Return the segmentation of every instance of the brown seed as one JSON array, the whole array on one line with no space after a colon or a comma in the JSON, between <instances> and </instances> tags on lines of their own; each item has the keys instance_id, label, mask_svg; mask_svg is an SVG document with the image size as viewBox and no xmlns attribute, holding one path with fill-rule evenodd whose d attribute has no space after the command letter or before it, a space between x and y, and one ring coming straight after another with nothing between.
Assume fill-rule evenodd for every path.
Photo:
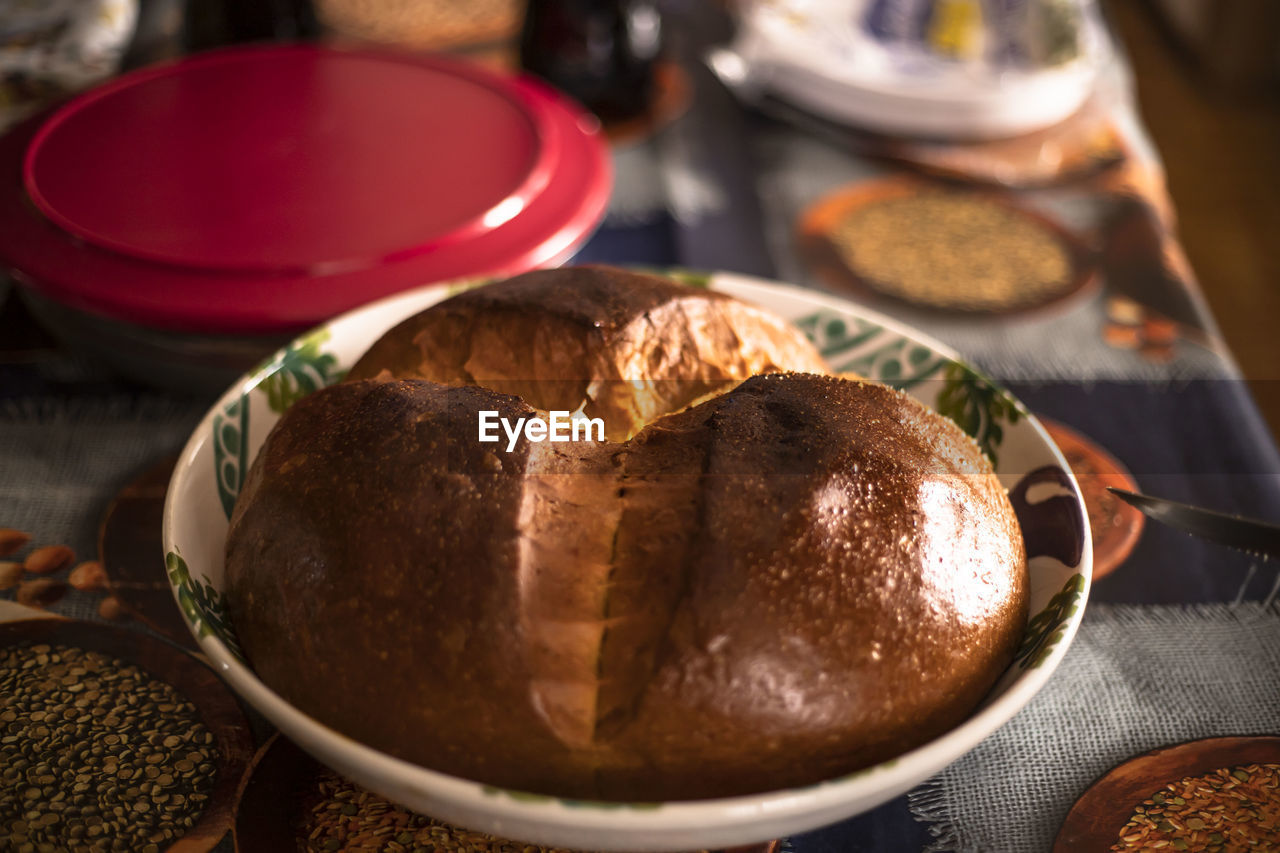
<instances>
[{"instance_id":1,"label":"brown seed","mask_svg":"<svg viewBox=\"0 0 1280 853\"><path fill-rule=\"evenodd\" d=\"M15 529L7 528L0 528L0 557L6 557L15 553L29 542L31 538L29 534Z\"/></svg>"},{"instance_id":2,"label":"brown seed","mask_svg":"<svg viewBox=\"0 0 1280 853\"><path fill-rule=\"evenodd\" d=\"M18 587L16 594L16 599L18 603L26 606L38 608L45 608L55 603L63 597L67 590L67 585L60 581L47 578L41 578L22 582Z\"/></svg>"},{"instance_id":3,"label":"brown seed","mask_svg":"<svg viewBox=\"0 0 1280 853\"><path fill-rule=\"evenodd\" d=\"M1072 259L1065 245L1050 229L1008 207L977 195L923 190L906 196L882 199L848 212L830 231L829 237L849 270L868 286L890 295L938 307L985 310L1026 306L1065 292L1073 283Z\"/></svg>"},{"instance_id":4,"label":"brown seed","mask_svg":"<svg viewBox=\"0 0 1280 853\"><path fill-rule=\"evenodd\" d=\"M166 684L151 681L135 667L80 649L39 644L0 649L0 681L8 710L0 710L0 722L8 726L1 737L21 742L3 747L0 768L0 850L14 849L18 831L40 849L138 851L182 833L204 807L209 780L191 781L189 803L168 805L171 798L141 776L161 775L169 767L146 756L155 754L145 742L163 741L168 737L198 737L206 731L189 713L190 707ZM175 718L158 713L158 696L182 714ZM79 695L64 687L64 676L78 679ZM19 723L15 728L2 718L10 711ZM81 695L94 700L82 712L79 702ZM69 730L79 745L67 752ZM127 772L135 784L122 781ZM68 730L63 719L74 721Z\"/></svg>"},{"instance_id":5,"label":"brown seed","mask_svg":"<svg viewBox=\"0 0 1280 853\"><path fill-rule=\"evenodd\" d=\"M104 589L107 584L107 574L99 561L87 561L81 563L74 568L69 577L69 581L72 587L81 591L93 591Z\"/></svg>"},{"instance_id":6,"label":"brown seed","mask_svg":"<svg viewBox=\"0 0 1280 853\"><path fill-rule=\"evenodd\" d=\"M31 552L27 557L24 563L25 571L37 574L47 574L59 571L70 565L74 559L74 553L70 547L63 545L54 545L39 548Z\"/></svg>"},{"instance_id":7,"label":"brown seed","mask_svg":"<svg viewBox=\"0 0 1280 853\"><path fill-rule=\"evenodd\" d=\"M0 561L0 590L10 589L18 584L22 577L23 573L23 568L21 563L10 561Z\"/></svg>"},{"instance_id":8,"label":"brown seed","mask_svg":"<svg viewBox=\"0 0 1280 853\"><path fill-rule=\"evenodd\" d=\"M114 596L106 596L99 604L97 611L99 616L104 619L114 621L126 618L128 614L121 602Z\"/></svg>"}]
</instances>

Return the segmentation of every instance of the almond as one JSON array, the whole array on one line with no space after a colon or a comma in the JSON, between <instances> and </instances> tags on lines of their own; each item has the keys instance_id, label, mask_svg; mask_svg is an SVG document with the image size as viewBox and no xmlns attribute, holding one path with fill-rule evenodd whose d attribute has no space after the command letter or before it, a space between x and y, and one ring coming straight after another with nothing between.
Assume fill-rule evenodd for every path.
<instances>
[{"instance_id":1,"label":"almond","mask_svg":"<svg viewBox=\"0 0 1280 853\"><path fill-rule=\"evenodd\" d=\"M26 571L35 574L47 574L59 571L67 567L74 559L74 553L70 547L63 545L41 547L31 552L27 557L24 566Z\"/></svg>"},{"instance_id":2,"label":"almond","mask_svg":"<svg viewBox=\"0 0 1280 853\"><path fill-rule=\"evenodd\" d=\"M22 578L23 572L22 564L17 562L7 561L0 561L0 590L4 590L9 589L17 585Z\"/></svg>"},{"instance_id":3,"label":"almond","mask_svg":"<svg viewBox=\"0 0 1280 853\"><path fill-rule=\"evenodd\" d=\"M64 582L47 578L42 578L22 582L18 587L16 594L16 599L18 603L26 606L38 608L45 608L55 603L63 597L67 590L67 586Z\"/></svg>"},{"instance_id":4,"label":"almond","mask_svg":"<svg viewBox=\"0 0 1280 853\"><path fill-rule=\"evenodd\" d=\"M104 589L107 585L107 574L99 561L87 561L79 564L71 572L69 578L70 585L76 590L85 591L93 591Z\"/></svg>"},{"instance_id":5,"label":"almond","mask_svg":"<svg viewBox=\"0 0 1280 853\"><path fill-rule=\"evenodd\" d=\"M119 599L114 596L106 596L99 604L97 611L98 615L104 619L114 621L126 618L128 614Z\"/></svg>"},{"instance_id":6,"label":"almond","mask_svg":"<svg viewBox=\"0 0 1280 853\"><path fill-rule=\"evenodd\" d=\"M11 555L27 544L30 540L30 535L22 531L8 528L0 528L0 557L6 557Z\"/></svg>"}]
</instances>

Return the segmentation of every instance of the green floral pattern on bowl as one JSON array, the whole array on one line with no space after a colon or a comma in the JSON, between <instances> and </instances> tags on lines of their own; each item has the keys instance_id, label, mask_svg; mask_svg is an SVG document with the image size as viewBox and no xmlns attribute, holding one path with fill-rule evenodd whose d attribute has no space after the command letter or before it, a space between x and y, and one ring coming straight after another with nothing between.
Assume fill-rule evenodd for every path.
<instances>
[{"instance_id":1,"label":"green floral pattern on bowl","mask_svg":"<svg viewBox=\"0 0 1280 853\"><path fill-rule=\"evenodd\" d=\"M1005 426L1017 423L1027 413L1019 402L988 378L967 365L953 360L904 336L892 333L876 323L828 311L814 313L795 321L837 373L853 373L880 381L904 391L919 389L926 380L939 379L933 408L959 425L975 440L994 466L998 463L998 449L1003 439Z\"/></svg>"},{"instance_id":2,"label":"green floral pattern on bowl","mask_svg":"<svg viewBox=\"0 0 1280 853\"><path fill-rule=\"evenodd\" d=\"M246 393L225 404L213 418L211 441L213 449L213 461L219 501L226 519L230 520L234 505L248 468L246 443L248 431L249 402Z\"/></svg>"},{"instance_id":3,"label":"green floral pattern on bowl","mask_svg":"<svg viewBox=\"0 0 1280 853\"><path fill-rule=\"evenodd\" d=\"M1042 665L1054 650L1065 638L1068 623L1075 616L1083 604L1086 590L1086 583L1083 575L1078 573L1070 577L1060 592L1054 595L1047 606L1030 619L1023 641L1015 657L1015 664L1023 669L1035 669Z\"/></svg>"},{"instance_id":4,"label":"green floral pattern on bowl","mask_svg":"<svg viewBox=\"0 0 1280 853\"><path fill-rule=\"evenodd\" d=\"M255 372L263 377L258 386L265 392L268 408L276 414L282 414L296 401L321 388L339 381L345 372L336 368L337 358L331 353L322 351L321 347L330 337L329 330L322 327L297 340Z\"/></svg>"},{"instance_id":5,"label":"green floral pattern on bowl","mask_svg":"<svg viewBox=\"0 0 1280 853\"><path fill-rule=\"evenodd\" d=\"M995 468L999 466L998 449L1002 443L1006 426L1014 424L1027 415L1025 408L1003 389L969 366L958 362L951 362L943 370L943 383L935 402L935 410L956 423L973 438Z\"/></svg>"},{"instance_id":6,"label":"green floral pattern on bowl","mask_svg":"<svg viewBox=\"0 0 1280 853\"><path fill-rule=\"evenodd\" d=\"M180 609L197 637L215 636L242 664L246 662L228 615L224 596L205 575L202 582L195 582L185 561L178 552L170 551L165 560L168 577L175 590Z\"/></svg>"}]
</instances>

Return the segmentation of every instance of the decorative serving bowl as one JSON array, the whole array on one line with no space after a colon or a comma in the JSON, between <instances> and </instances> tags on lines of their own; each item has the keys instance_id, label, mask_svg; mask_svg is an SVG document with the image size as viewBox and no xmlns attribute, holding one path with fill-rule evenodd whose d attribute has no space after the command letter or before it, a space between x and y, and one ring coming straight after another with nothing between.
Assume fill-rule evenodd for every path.
<instances>
[{"instance_id":1,"label":"decorative serving bowl","mask_svg":"<svg viewBox=\"0 0 1280 853\"><path fill-rule=\"evenodd\" d=\"M342 315L298 339L234 384L204 417L182 452L168 491L162 528L168 575L177 600L202 649L234 690L306 751L355 782L417 811L472 829L538 843L585 849L673 851L751 843L812 829L861 813L900 795L959 758L1018 712L1050 678L1080 624L1092 574L1092 549L1082 495L1060 450L1023 406L940 344L891 320L844 301L814 292L719 272L711 275L676 274L691 285L722 291L775 312L807 333L835 371L855 373L899 387L962 426L991 457L1017 511L1029 557L1031 619L1016 659L969 719L936 739L876 766L800 788L713 800L645 803L591 802L501 789L437 772L379 752L325 726L288 703L257 678L241 652L224 598L224 550L229 518L244 477L270 429L294 400L338 380L371 343L395 323L470 285L434 286L397 295Z\"/></svg>"}]
</instances>

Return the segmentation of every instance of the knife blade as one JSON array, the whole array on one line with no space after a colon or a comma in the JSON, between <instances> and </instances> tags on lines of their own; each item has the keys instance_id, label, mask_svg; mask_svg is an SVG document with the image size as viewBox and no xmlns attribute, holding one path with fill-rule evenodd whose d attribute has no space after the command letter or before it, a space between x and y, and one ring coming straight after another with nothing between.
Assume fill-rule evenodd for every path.
<instances>
[{"instance_id":1,"label":"knife blade","mask_svg":"<svg viewBox=\"0 0 1280 853\"><path fill-rule=\"evenodd\" d=\"M1280 557L1280 526L1267 522L1210 510L1170 500L1131 492L1108 486L1109 491L1150 518L1200 538L1266 558Z\"/></svg>"}]
</instances>

